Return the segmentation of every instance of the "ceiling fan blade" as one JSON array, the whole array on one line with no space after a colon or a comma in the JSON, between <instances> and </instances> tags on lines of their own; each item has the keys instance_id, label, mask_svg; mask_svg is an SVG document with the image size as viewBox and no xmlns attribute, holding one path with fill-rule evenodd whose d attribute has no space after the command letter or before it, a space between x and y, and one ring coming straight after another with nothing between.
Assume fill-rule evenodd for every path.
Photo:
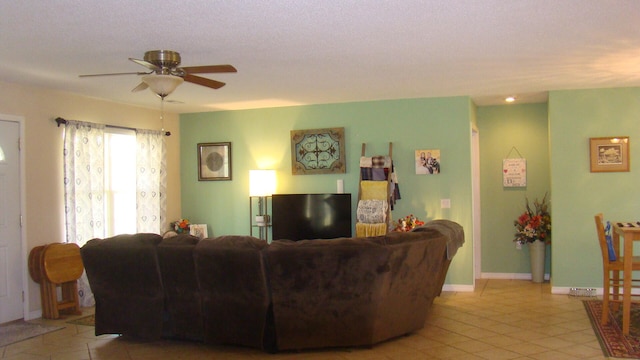
<instances>
[{"instance_id":1,"label":"ceiling fan blade","mask_svg":"<svg viewBox=\"0 0 640 360\"><path fill-rule=\"evenodd\" d=\"M209 65L207 66L202 66L182 67L182 69L188 73L194 74L203 73L222 73L237 72L237 69L231 65Z\"/></svg>"},{"instance_id":2,"label":"ceiling fan blade","mask_svg":"<svg viewBox=\"0 0 640 360\"><path fill-rule=\"evenodd\" d=\"M137 59L133 58L129 58L129 60L145 67L146 67L151 70L156 71L162 70L163 69L151 63L144 60Z\"/></svg>"},{"instance_id":3,"label":"ceiling fan blade","mask_svg":"<svg viewBox=\"0 0 640 360\"><path fill-rule=\"evenodd\" d=\"M152 73L154 72L123 72L119 73L112 73L92 74L87 74L79 75L79 77L93 77L104 76L123 75L147 75Z\"/></svg>"},{"instance_id":4,"label":"ceiling fan blade","mask_svg":"<svg viewBox=\"0 0 640 360\"><path fill-rule=\"evenodd\" d=\"M218 81L190 74L185 74L184 79L185 81L200 85L211 88L215 89L219 89L225 85L225 83L223 82Z\"/></svg>"},{"instance_id":5,"label":"ceiling fan blade","mask_svg":"<svg viewBox=\"0 0 640 360\"><path fill-rule=\"evenodd\" d=\"M142 82L130 91L134 92L141 91L146 89L148 88L148 84L144 82Z\"/></svg>"}]
</instances>

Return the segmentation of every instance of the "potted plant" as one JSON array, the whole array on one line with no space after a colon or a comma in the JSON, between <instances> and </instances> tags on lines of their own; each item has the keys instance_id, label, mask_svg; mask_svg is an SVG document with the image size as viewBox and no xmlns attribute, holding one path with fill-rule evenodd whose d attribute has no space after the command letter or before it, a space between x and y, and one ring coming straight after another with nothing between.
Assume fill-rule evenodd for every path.
<instances>
[{"instance_id":1,"label":"potted plant","mask_svg":"<svg viewBox=\"0 0 640 360\"><path fill-rule=\"evenodd\" d=\"M516 229L514 242L521 244L528 244L530 250L532 278L533 282L544 282L544 266L546 245L550 244L551 236L551 218L548 209L548 197L546 193L542 201L534 200L532 209L529 203L529 199L525 198L525 211L513 222Z\"/></svg>"}]
</instances>

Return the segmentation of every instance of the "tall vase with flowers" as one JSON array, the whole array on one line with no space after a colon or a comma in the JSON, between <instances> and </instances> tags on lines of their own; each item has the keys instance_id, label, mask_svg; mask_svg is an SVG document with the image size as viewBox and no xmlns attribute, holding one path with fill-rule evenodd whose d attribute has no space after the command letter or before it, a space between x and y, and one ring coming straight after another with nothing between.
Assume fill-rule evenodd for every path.
<instances>
[{"instance_id":1,"label":"tall vase with flowers","mask_svg":"<svg viewBox=\"0 0 640 360\"><path fill-rule=\"evenodd\" d=\"M544 266L546 245L551 243L551 218L548 209L548 194L545 194L542 201L534 200L532 208L527 198L525 198L525 211L513 222L516 229L515 237L513 241L520 244L528 244L530 250L532 278L532 282L543 282L544 278Z\"/></svg>"}]
</instances>

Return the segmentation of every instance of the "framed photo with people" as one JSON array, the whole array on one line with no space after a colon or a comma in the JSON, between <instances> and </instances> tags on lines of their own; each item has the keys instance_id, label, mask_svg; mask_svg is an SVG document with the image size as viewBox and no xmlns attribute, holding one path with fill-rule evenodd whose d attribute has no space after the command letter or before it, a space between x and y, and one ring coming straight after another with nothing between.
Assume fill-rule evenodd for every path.
<instances>
[{"instance_id":1,"label":"framed photo with people","mask_svg":"<svg viewBox=\"0 0 640 360\"><path fill-rule=\"evenodd\" d=\"M425 150L415 150L415 167L417 175L430 175L439 174L441 171L441 161L440 154L441 154L439 149L429 149Z\"/></svg>"}]
</instances>

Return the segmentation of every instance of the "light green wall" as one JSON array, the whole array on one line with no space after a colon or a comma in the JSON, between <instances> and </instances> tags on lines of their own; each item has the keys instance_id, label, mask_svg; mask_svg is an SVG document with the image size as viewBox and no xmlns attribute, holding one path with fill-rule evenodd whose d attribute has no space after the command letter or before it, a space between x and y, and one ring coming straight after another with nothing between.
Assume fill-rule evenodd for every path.
<instances>
[{"instance_id":1,"label":"light green wall","mask_svg":"<svg viewBox=\"0 0 640 360\"><path fill-rule=\"evenodd\" d=\"M602 211L606 220L640 220L640 203L637 190L640 183L640 167L633 159L640 159L639 133L640 129L640 88L620 88L614 89L552 91L549 95L550 142L553 203L553 285L561 287L602 287L601 255L597 242L593 216ZM590 137L602 137L607 136L630 136L630 172L591 173L588 147Z\"/></svg>"},{"instance_id":2,"label":"light green wall","mask_svg":"<svg viewBox=\"0 0 640 360\"><path fill-rule=\"evenodd\" d=\"M386 154L389 141L394 142L394 160L397 166L402 196L393 214L394 219L412 213L423 219L445 218L460 222L465 229L467 242L455 258L447 279L448 284L473 284L473 270L470 155L470 124L475 120L480 133L482 228L482 273L529 273L528 250L517 251L511 240L514 232L512 222L522 209L524 197L541 197L549 190L553 223L551 258L546 261L547 272L551 267L553 287L601 287L601 262L593 224L593 214L602 211L607 219L640 220L640 202L635 200L634 189L639 182L640 170L632 160L639 158L635 144L640 126L640 88L569 90L549 92L549 104L534 104L481 107L476 108L467 97L398 100L190 114L181 115L181 149L182 215L197 223L207 223L214 235L249 233L248 204L248 170L262 168L277 169L278 193L335 192L337 179L344 179L346 191L357 197L358 161L362 142L368 143L367 155ZM347 149L347 174L291 176L289 130L345 126ZM624 173L589 173L588 138L603 136L630 136L631 171ZM196 143L232 141L233 181L197 182ZM527 160L528 184L527 189L506 189L501 186L501 163L514 145ZM436 176L419 176L414 174L413 153L415 149L439 148L442 152L443 173ZM452 209L440 209L441 198L451 198Z\"/></svg>"},{"instance_id":3,"label":"light green wall","mask_svg":"<svg viewBox=\"0 0 640 360\"><path fill-rule=\"evenodd\" d=\"M353 194L354 219L359 176L358 165L362 143L367 143L367 155L382 155L388 153L388 143L393 142L393 154L402 197L398 202L392 216L396 219L412 213L422 219L446 218L460 223L465 228L466 242L454 259L447 277L447 284L472 285L473 281L470 139L473 104L468 97L414 99L319 105L189 114L180 115L181 147L182 215L195 223L208 223L210 235L249 234L248 173L250 169L275 169L277 173L277 193L312 193L335 192L337 179L344 179L345 192ZM346 174L316 175L291 175L290 130L345 127L347 170ZM197 181L197 143L222 142L232 142L232 181ZM420 149L441 149L442 173L434 176L415 175L414 151ZM440 199L451 198L451 209L440 209Z\"/></svg>"},{"instance_id":4,"label":"light green wall","mask_svg":"<svg viewBox=\"0 0 640 360\"><path fill-rule=\"evenodd\" d=\"M479 107L477 113L480 145L481 193L481 227L482 231L481 266L482 273L523 274L530 273L529 251L527 245L518 251L513 241L515 231L513 221L525 210L525 197L532 201L537 198L541 200L550 189L547 107L546 103L539 104L510 105ZM527 168L527 187L503 187L502 170L502 159L525 157ZM546 274L550 272L550 247L547 247ZM552 217L555 221L555 207L552 206ZM551 197L552 205L556 199Z\"/></svg>"}]
</instances>

